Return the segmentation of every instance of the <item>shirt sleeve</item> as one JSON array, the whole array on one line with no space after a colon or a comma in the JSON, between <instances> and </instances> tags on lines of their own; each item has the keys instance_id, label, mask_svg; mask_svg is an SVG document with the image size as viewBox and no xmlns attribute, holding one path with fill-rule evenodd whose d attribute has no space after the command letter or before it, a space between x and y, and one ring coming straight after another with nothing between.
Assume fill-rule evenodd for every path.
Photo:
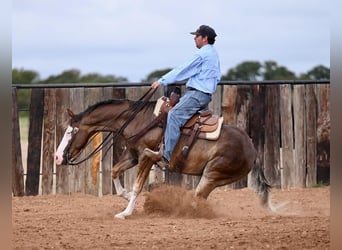
<instances>
[{"instance_id":1,"label":"shirt sleeve","mask_svg":"<svg viewBox=\"0 0 342 250\"><path fill-rule=\"evenodd\" d=\"M175 68L166 74L164 75L158 80L159 84L164 85L164 86L175 82L184 80L190 77L199 73L201 68L202 59L200 55L199 54L195 54L189 61Z\"/></svg>"}]
</instances>

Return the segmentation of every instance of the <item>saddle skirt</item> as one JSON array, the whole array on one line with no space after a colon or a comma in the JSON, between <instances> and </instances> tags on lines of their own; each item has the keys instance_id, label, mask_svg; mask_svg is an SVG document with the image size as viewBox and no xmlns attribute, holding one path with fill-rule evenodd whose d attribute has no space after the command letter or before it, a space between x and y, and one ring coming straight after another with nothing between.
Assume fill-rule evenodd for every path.
<instances>
[{"instance_id":1,"label":"saddle skirt","mask_svg":"<svg viewBox=\"0 0 342 250\"><path fill-rule=\"evenodd\" d=\"M219 137L223 122L223 116L219 117L216 115L214 115L208 120L209 124L205 123L204 124L201 128L198 138L209 140L217 140ZM192 131L192 126L190 127L186 127L184 126L181 130L182 133L186 135L191 135ZM196 114L188 121L192 121L190 120L198 117L195 116L199 116ZM200 117L201 120L204 117Z\"/></svg>"},{"instance_id":2,"label":"saddle skirt","mask_svg":"<svg viewBox=\"0 0 342 250\"><path fill-rule=\"evenodd\" d=\"M212 114L212 112L208 110L204 111L200 111L191 117L182 128L181 131L184 134L190 136L196 123L199 124L200 131L198 135L198 138L209 140L217 140L219 137L223 122L223 116L219 117L218 115ZM171 106L169 98L163 96L158 99L153 112L154 116L158 116L163 113L168 113L173 106Z\"/></svg>"}]
</instances>

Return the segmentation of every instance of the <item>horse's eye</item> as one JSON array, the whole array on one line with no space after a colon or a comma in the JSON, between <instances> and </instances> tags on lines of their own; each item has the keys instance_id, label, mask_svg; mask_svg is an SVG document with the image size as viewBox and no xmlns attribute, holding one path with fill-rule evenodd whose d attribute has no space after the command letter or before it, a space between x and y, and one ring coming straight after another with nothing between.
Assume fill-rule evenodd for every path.
<instances>
[{"instance_id":1,"label":"horse's eye","mask_svg":"<svg viewBox=\"0 0 342 250\"><path fill-rule=\"evenodd\" d=\"M78 127L74 127L73 132L75 135L79 130L79 128Z\"/></svg>"}]
</instances>

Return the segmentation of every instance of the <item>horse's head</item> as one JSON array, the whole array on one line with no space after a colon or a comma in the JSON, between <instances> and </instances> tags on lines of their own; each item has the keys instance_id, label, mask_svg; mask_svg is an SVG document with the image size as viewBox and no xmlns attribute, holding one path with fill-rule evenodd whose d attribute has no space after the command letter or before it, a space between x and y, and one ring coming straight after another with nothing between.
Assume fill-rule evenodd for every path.
<instances>
[{"instance_id":1,"label":"horse's head","mask_svg":"<svg viewBox=\"0 0 342 250\"><path fill-rule=\"evenodd\" d=\"M65 165L77 156L85 146L87 142L91 135L87 130L87 127L83 125L78 119L75 119L75 114L71 110L67 109L70 119L69 124L59 145L56 152L55 156L57 165Z\"/></svg>"}]
</instances>

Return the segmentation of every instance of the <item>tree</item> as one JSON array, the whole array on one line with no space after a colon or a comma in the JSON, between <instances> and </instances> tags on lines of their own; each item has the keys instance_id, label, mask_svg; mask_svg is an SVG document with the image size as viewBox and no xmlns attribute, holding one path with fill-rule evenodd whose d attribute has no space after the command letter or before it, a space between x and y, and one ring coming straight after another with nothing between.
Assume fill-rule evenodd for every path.
<instances>
[{"instance_id":1,"label":"tree","mask_svg":"<svg viewBox=\"0 0 342 250\"><path fill-rule=\"evenodd\" d=\"M266 61L262 64L256 61L247 61L239 64L234 68L228 70L227 74L222 76L221 80L230 80L234 81L241 80L251 81L264 80L287 80L296 79L295 73L291 72L287 68L283 66L279 66L275 61Z\"/></svg>"},{"instance_id":2,"label":"tree","mask_svg":"<svg viewBox=\"0 0 342 250\"><path fill-rule=\"evenodd\" d=\"M260 77L261 73L261 66L262 66L259 62L255 61L247 61L239 64L234 68L228 70L227 74L222 76L221 80L246 80L255 81Z\"/></svg>"},{"instance_id":3,"label":"tree","mask_svg":"<svg viewBox=\"0 0 342 250\"><path fill-rule=\"evenodd\" d=\"M98 73L90 73L82 76L80 70L76 69L71 69L63 71L61 74L55 76L51 76L41 82L48 83L99 83L118 82L127 81L127 78L123 77L117 77L113 75L108 75L104 76Z\"/></svg>"},{"instance_id":4,"label":"tree","mask_svg":"<svg viewBox=\"0 0 342 250\"><path fill-rule=\"evenodd\" d=\"M79 82L80 75L80 71L77 69L69 69L71 70L66 70L64 71L60 74L56 76L53 75L42 81L44 83L75 83Z\"/></svg>"},{"instance_id":5,"label":"tree","mask_svg":"<svg viewBox=\"0 0 342 250\"><path fill-rule=\"evenodd\" d=\"M301 76L303 77L312 80L323 80L330 79L330 69L322 65L318 65L310 70L304 75Z\"/></svg>"},{"instance_id":6,"label":"tree","mask_svg":"<svg viewBox=\"0 0 342 250\"><path fill-rule=\"evenodd\" d=\"M31 70L19 69L14 68L13 70L12 68L12 82L18 84L29 84L37 82L39 79L39 74L35 71ZM30 102L31 90L29 89L18 89L17 94L18 101L17 99L17 101L19 110L28 110L29 108Z\"/></svg>"},{"instance_id":7,"label":"tree","mask_svg":"<svg viewBox=\"0 0 342 250\"><path fill-rule=\"evenodd\" d=\"M117 77L113 75L108 75L104 76L97 73L90 73L83 76L79 79L79 82L86 83L95 83L93 82L102 83L121 82L126 82L128 81L127 78L123 77Z\"/></svg>"},{"instance_id":8,"label":"tree","mask_svg":"<svg viewBox=\"0 0 342 250\"><path fill-rule=\"evenodd\" d=\"M266 80L292 80L296 79L296 74L291 71L289 71L286 67L282 66L278 66L276 62L274 61L265 61L264 65L263 66L264 71L263 74L263 79Z\"/></svg>"},{"instance_id":9,"label":"tree","mask_svg":"<svg viewBox=\"0 0 342 250\"><path fill-rule=\"evenodd\" d=\"M19 69L14 68L12 71L12 81L13 83L26 84L37 82L39 78L39 74L35 71L31 70Z\"/></svg>"}]
</instances>

